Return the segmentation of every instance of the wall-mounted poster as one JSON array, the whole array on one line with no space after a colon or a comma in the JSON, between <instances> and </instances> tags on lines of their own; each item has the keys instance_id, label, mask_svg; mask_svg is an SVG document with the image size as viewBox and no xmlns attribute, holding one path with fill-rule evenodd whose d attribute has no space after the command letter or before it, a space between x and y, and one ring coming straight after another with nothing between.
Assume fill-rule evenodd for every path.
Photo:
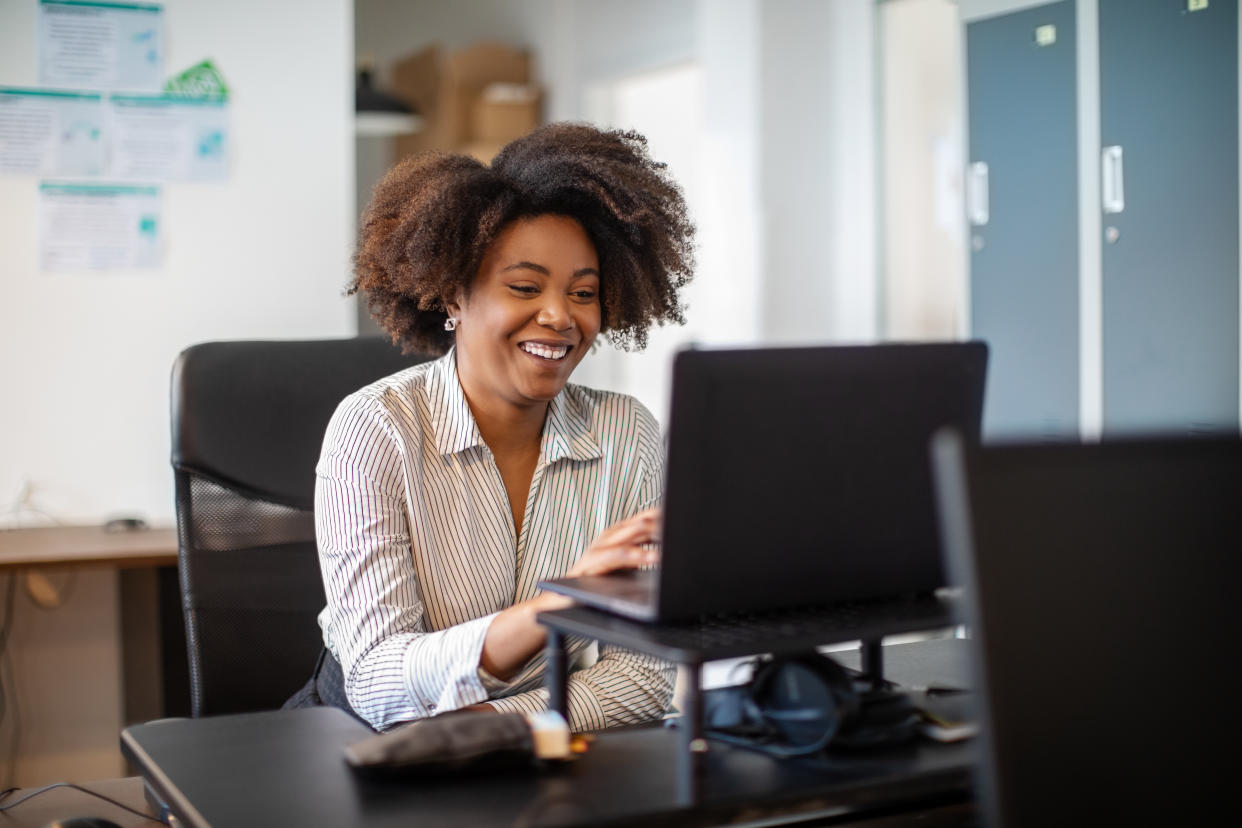
<instances>
[{"instance_id":1,"label":"wall-mounted poster","mask_svg":"<svg viewBox=\"0 0 1242 828\"><path fill-rule=\"evenodd\" d=\"M104 111L101 94L53 90L0 87L0 174L73 177L101 175L105 161L103 126Z\"/></svg>"},{"instance_id":2,"label":"wall-mounted poster","mask_svg":"<svg viewBox=\"0 0 1242 828\"><path fill-rule=\"evenodd\" d=\"M160 189L155 186L41 182L39 194L40 262L42 271L131 269L157 267L160 261L161 233Z\"/></svg>"},{"instance_id":3,"label":"wall-mounted poster","mask_svg":"<svg viewBox=\"0 0 1242 828\"><path fill-rule=\"evenodd\" d=\"M98 2L91 0L39 0L39 83L47 86L80 89L108 89L134 91L158 91L163 81L164 22L162 6L150 3Z\"/></svg>"},{"instance_id":4,"label":"wall-mounted poster","mask_svg":"<svg viewBox=\"0 0 1242 828\"><path fill-rule=\"evenodd\" d=\"M228 177L228 104L226 99L192 99L166 95L113 95L109 97L111 137L111 175L115 178L138 181L221 180Z\"/></svg>"}]
</instances>

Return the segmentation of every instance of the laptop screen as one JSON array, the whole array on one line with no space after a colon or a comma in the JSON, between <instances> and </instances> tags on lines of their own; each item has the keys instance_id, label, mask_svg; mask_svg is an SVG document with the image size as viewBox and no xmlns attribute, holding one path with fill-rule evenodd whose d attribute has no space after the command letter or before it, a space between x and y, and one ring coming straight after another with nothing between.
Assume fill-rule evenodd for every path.
<instances>
[{"instance_id":1,"label":"laptop screen","mask_svg":"<svg viewBox=\"0 0 1242 828\"><path fill-rule=\"evenodd\" d=\"M983 342L682 351L674 362L659 603L661 618L690 617L710 613L764 610L930 591L944 584L928 457L930 435L946 424L978 436L987 356Z\"/></svg>"}]
</instances>

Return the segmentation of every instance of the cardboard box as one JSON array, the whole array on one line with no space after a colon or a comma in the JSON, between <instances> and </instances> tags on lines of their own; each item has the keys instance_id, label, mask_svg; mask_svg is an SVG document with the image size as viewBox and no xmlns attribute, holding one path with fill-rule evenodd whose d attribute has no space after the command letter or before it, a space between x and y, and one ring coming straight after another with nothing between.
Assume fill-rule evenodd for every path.
<instances>
[{"instance_id":1,"label":"cardboard box","mask_svg":"<svg viewBox=\"0 0 1242 828\"><path fill-rule=\"evenodd\" d=\"M472 141L507 142L527 134L537 126L539 121L539 96L536 89L528 84L493 83L484 89L479 99L473 103L471 115L471 137Z\"/></svg>"},{"instance_id":2,"label":"cardboard box","mask_svg":"<svg viewBox=\"0 0 1242 828\"><path fill-rule=\"evenodd\" d=\"M473 157L485 164L489 164L509 141L473 141L465 144L456 151Z\"/></svg>"},{"instance_id":3,"label":"cardboard box","mask_svg":"<svg viewBox=\"0 0 1242 828\"><path fill-rule=\"evenodd\" d=\"M397 136L395 144L396 158L430 149L445 148L444 127L439 112L442 80L440 47L433 45L397 63L393 68L393 91L407 100L413 105L422 120L422 127L418 132Z\"/></svg>"},{"instance_id":4,"label":"cardboard box","mask_svg":"<svg viewBox=\"0 0 1242 828\"><path fill-rule=\"evenodd\" d=\"M491 42L483 42L445 55L438 46L429 47L397 63L393 70L393 90L412 102L425 122L423 129L416 133L398 137L396 147L398 157L426 150L460 151L473 141L486 140L474 134L475 104L482 101L485 89L494 83L528 86L530 81L531 58L526 51ZM502 108L500 112L483 115L483 126L489 129L529 122L531 112L513 113ZM506 141L525 133L529 128L515 134L507 133L502 140ZM536 126L538 120L538 97L536 92L534 113Z\"/></svg>"}]
</instances>

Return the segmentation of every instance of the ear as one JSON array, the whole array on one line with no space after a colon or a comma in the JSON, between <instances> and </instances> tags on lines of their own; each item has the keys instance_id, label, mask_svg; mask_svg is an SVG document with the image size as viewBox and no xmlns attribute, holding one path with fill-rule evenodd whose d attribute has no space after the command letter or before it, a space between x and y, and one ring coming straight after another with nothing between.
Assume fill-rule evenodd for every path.
<instances>
[{"instance_id":1,"label":"ear","mask_svg":"<svg viewBox=\"0 0 1242 828\"><path fill-rule=\"evenodd\" d=\"M441 298L448 316L455 317L460 316L461 306L462 290L458 288Z\"/></svg>"}]
</instances>

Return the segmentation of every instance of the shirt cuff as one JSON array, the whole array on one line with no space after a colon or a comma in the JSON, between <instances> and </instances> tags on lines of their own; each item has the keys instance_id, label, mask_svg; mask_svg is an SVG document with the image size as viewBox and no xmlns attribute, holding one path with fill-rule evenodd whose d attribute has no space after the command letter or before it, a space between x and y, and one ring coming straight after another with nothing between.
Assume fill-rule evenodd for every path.
<instances>
[{"instance_id":1,"label":"shirt cuff","mask_svg":"<svg viewBox=\"0 0 1242 828\"><path fill-rule=\"evenodd\" d=\"M488 691L479 674L479 664L486 633L496 613L439 631L417 637L406 650L404 666L405 687L412 706L423 718L488 700Z\"/></svg>"}]
</instances>

